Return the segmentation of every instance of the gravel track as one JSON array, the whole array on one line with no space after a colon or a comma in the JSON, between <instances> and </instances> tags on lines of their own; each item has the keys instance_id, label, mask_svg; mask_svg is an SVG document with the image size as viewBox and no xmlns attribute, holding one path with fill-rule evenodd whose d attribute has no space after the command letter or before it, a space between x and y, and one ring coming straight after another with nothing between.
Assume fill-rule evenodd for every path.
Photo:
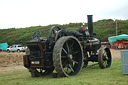
<instances>
[{"instance_id":1,"label":"gravel track","mask_svg":"<svg viewBox=\"0 0 128 85\"><path fill-rule=\"evenodd\" d=\"M14 71L18 70L22 70L26 69L23 65L23 55L25 55L25 53L24 52L16 53L18 52L11 53L13 52L9 53L5 52L0 52L0 73L5 73ZM115 50L111 49L112 57L114 59L120 59L121 57L120 50Z\"/></svg>"}]
</instances>

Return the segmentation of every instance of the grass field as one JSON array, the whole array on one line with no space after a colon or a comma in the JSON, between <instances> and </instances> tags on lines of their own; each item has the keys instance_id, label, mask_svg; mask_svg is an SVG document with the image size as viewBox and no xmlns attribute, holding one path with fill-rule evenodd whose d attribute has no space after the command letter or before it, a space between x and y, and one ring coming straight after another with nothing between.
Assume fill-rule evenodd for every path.
<instances>
[{"instance_id":1,"label":"grass field","mask_svg":"<svg viewBox=\"0 0 128 85\"><path fill-rule=\"evenodd\" d=\"M110 68L104 69L100 69L98 65L94 66L89 65L87 68L83 68L79 74L75 76L68 77L62 78L52 78L52 75L42 77L34 78L31 77L29 72L27 71L29 70L16 71L5 74L0 74L0 85L128 85L128 75L123 75L121 71L121 60L119 59L115 59L114 61L113 59L112 66Z\"/></svg>"}]
</instances>

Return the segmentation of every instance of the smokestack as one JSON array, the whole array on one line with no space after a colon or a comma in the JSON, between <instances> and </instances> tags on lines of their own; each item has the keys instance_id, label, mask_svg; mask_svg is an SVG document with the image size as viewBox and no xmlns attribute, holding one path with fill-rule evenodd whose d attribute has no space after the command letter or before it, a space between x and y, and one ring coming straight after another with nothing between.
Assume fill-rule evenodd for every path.
<instances>
[{"instance_id":1,"label":"smokestack","mask_svg":"<svg viewBox=\"0 0 128 85\"><path fill-rule=\"evenodd\" d=\"M87 15L88 19L88 27L90 35L90 37L94 38L93 37L93 21L92 16L94 15Z\"/></svg>"}]
</instances>

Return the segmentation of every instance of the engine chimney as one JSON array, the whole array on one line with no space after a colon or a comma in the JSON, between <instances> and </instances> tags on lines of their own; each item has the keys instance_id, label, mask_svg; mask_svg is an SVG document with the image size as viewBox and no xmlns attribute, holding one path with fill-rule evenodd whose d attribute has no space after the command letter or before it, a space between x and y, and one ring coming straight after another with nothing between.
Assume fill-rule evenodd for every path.
<instances>
[{"instance_id":1,"label":"engine chimney","mask_svg":"<svg viewBox=\"0 0 128 85\"><path fill-rule=\"evenodd\" d=\"M88 19L88 27L91 39L92 37L93 39L93 21L92 16L94 15L87 15Z\"/></svg>"}]
</instances>

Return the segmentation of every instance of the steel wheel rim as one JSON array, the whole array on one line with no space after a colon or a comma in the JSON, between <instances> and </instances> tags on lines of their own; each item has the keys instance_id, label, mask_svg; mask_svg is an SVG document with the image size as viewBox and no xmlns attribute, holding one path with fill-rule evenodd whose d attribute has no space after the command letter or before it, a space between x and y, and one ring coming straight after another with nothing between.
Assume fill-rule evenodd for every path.
<instances>
[{"instance_id":1,"label":"steel wheel rim","mask_svg":"<svg viewBox=\"0 0 128 85\"><path fill-rule=\"evenodd\" d=\"M77 74L79 69L81 69L79 67L81 63L80 61L83 59L77 56L80 56L81 52L82 51L78 50L79 48L78 43L77 45L77 41L76 43L73 39L68 39L64 44L62 49L61 52L61 60L62 64L61 62L64 72L70 76L72 75L76 75ZM75 48L78 48L76 49L72 48L75 46Z\"/></svg>"}]
</instances>

